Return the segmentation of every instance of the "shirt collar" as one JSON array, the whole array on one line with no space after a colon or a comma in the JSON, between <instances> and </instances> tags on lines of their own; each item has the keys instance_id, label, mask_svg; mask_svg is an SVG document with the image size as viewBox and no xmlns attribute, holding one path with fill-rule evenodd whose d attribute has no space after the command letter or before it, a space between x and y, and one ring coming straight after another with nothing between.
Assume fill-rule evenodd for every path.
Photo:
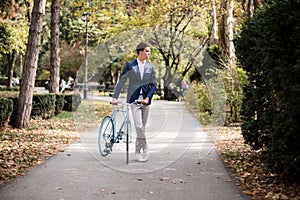
<instances>
[{"instance_id":1,"label":"shirt collar","mask_svg":"<svg viewBox=\"0 0 300 200\"><path fill-rule=\"evenodd\" d=\"M145 65L146 61L145 59L143 63L137 58L138 65L140 66L141 65Z\"/></svg>"}]
</instances>

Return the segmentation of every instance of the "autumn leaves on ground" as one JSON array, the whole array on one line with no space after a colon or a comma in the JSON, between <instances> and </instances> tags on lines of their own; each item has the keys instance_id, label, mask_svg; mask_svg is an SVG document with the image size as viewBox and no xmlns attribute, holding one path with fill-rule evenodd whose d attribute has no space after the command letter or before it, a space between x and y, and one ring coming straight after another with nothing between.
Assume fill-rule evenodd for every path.
<instances>
[{"instance_id":1,"label":"autumn leaves on ground","mask_svg":"<svg viewBox=\"0 0 300 200\"><path fill-rule=\"evenodd\" d=\"M56 117L48 120L31 120L30 126L26 129L22 130L7 128L0 132L0 138L1 142L0 149L0 185L16 177L23 175L27 169L44 162L53 155L64 150L65 147L79 138L72 115L72 113L65 112ZM261 157L260 152L253 151L247 145L243 144L243 138L239 127L223 127L218 131L221 135L216 142L216 146L222 155L226 165L231 168L235 177L227 181L234 181L239 186L244 187L243 192L248 195L252 196L252 199L300 199L300 185L290 185L280 182L275 175L267 171L264 165L261 161ZM101 117L109 112L108 107L100 103L93 106L93 111L98 117L97 121L100 121ZM84 107L83 103L84 111L91 106Z\"/></svg>"}]
</instances>

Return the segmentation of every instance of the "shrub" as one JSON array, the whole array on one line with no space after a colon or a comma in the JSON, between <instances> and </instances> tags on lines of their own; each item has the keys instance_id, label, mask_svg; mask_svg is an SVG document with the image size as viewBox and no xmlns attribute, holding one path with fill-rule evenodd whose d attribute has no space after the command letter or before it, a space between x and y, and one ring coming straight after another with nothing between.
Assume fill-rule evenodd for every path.
<instances>
[{"instance_id":1,"label":"shrub","mask_svg":"<svg viewBox=\"0 0 300 200\"><path fill-rule=\"evenodd\" d=\"M12 111L12 112L9 123L10 125L14 125L13 124L16 120L17 115L17 111L18 97L16 96L12 97L9 97L9 99L13 102Z\"/></svg>"},{"instance_id":2,"label":"shrub","mask_svg":"<svg viewBox=\"0 0 300 200\"><path fill-rule=\"evenodd\" d=\"M207 87L204 82L199 82L201 83L194 84L190 90L188 90L187 95L186 93L185 100L186 104L191 111L195 114L196 114L201 124L206 125L210 123L210 117L212 110L211 101Z\"/></svg>"},{"instance_id":3,"label":"shrub","mask_svg":"<svg viewBox=\"0 0 300 200\"><path fill-rule=\"evenodd\" d=\"M21 89L18 87L10 87L12 88L4 87L0 87L0 91L18 91Z\"/></svg>"},{"instance_id":4,"label":"shrub","mask_svg":"<svg viewBox=\"0 0 300 200\"><path fill-rule=\"evenodd\" d=\"M63 109L64 108L65 100L65 95L63 94L56 94L56 98L55 109L55 115L59 114Z\"/></svg>"},{"instance_id":5,"label":"shrub","mask_svg":"<svg viewBox=\"0 0 300 200\"><path fill-rule=\"evenodd\" d=\"M37 95L33 95L32 106L31 116L33 119L37 119L39 118L44 119L48 119L54 116L55 114L56 104L55 106L56 95L54 94L35 94Z\"/></svg>"},{"instance_id":6,"label":"shrub","mask_svg":"<svg viewBox=\"0 0 300 200\"><path fill-rule=\"evenodd\" d=\"M76 111L81 102L81 98L80 94L66 94L65 96L65 100L64 109L62 110L71 111Z\"/></svg>"},{"instance_id":7,"label":"shrub","mask_svg":"<svg viewBox=\"0 0 300 200\"><path fill-rule=\"evenodd\" d=\"M242 113L244 122L242 126L242 132L246 142L256 149L261 149L265 150L266 160L270 168L276 172L291 178L299 177L300 173L300 107L299 103L300 99L300 25L300 4L299 0L278 0L266 7L248 20L243 28L240 36L236 42L237 55L247 73L250 83L244 90L245 96L242 107Z\"/></svg>"},{"instance_id":8,"label":"shrub","mask_svg":"<svg viewBox=\"0 0 300 200\"><path fill-rule=\"evenodd\" d=\"M13 101L9 99L5 98L0 98L0 111L1 109L0 118L0 129L4 127L8 122L12 113L13 109Z\"/></svg>"}]
</instances>

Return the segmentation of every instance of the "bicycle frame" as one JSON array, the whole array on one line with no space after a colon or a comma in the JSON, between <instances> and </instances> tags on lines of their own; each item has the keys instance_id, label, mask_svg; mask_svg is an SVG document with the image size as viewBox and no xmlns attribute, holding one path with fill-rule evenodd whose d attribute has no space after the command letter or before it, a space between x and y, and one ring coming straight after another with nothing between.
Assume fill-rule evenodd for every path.
<instances>
[{"instance_id":1,"label":"bicycle frame","mask_svg":"<svg viewBox=\"0 0 300 200\"><path fill-rule=\"evenodd\" d=\"M129 108L130 104L123 104L121 109L118 109L117 105L113 105L113 112L112 117L114 124L114 131L113 129L114 135L114 143L119 143L119 141L123 135L124 134L127 138L127 135L130 135L130 141L128 142L132 142L131 126L130 125L130 130L124 130L124 128L126 124L129 125L130 123L129 112ZM117 112L121 112L125 114L125 116L119 129L117 130L116 122L116 118ZM123 129L124 133L122 131ZM125 109L123 108L126 107Z\"/></svg>"},{"instance_id":2,"label":"bicycle frame","mask_svg":"<svg viewBox=\"0 0 300 200\"><path fill-rule=\"evenodd\" d=\"M113 108L112 115L104 117L104 118L101 123L99 131L98 142L99 149L100 153L102 156L106 156L112 152L112 148L114 144L115 143L119 143L124 137L124 139L126 143L126 159L127 165L129 162L129 145L132 141L132 136L131 123L129 115L130 111L129 108L133 103L122 103L121 107L120 109L117 105L113 105ZM117 113L120 112L124 114L123 119L119 128L117 128ZM139 101L135 101L134 103L138 105L142 106ZM108 131L107 133L105 132Z\"/></svg>"}]
</instances>

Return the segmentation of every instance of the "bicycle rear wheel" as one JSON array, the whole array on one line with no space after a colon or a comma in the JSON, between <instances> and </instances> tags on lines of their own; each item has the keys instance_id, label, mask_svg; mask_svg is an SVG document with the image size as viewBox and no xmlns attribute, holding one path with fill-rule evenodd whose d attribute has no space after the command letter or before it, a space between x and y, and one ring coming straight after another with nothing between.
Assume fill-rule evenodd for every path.
<instances>
[{"instance_id":1,"label":"bicycle rear wheel","mask_svg":"<svg viewBox=\"0 0 300 200\"><path fill-rule=\"evenodd\" d=\"M106 116L102 121L99 129L98 142L99 151L102 156L106 156L112 151L112 147L114 142L114 124L112 119L110 116Z\"/></svg>"}]
</instances>

